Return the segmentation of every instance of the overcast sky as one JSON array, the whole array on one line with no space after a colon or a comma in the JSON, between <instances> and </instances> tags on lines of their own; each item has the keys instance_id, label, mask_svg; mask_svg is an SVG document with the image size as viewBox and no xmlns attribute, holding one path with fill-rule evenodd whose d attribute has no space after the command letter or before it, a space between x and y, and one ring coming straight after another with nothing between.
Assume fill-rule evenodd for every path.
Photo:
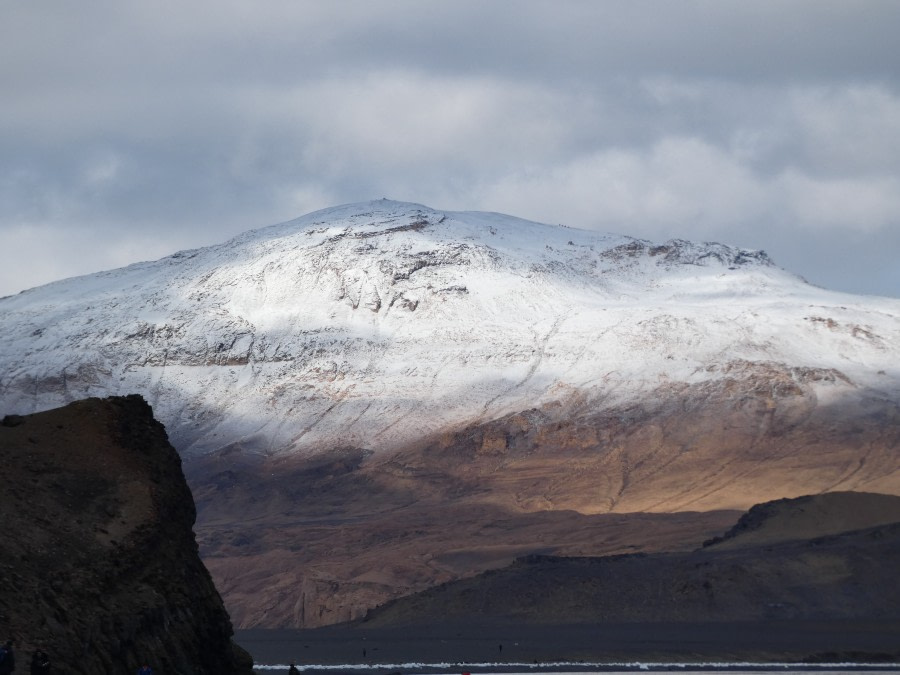
<instances>
[{"instance_id":1,"label":"overcast sky","mask_svg":"<svg viewBox=\"0 0 900 675\"><path fill-rule=\"evenodd\" d=\"M385 197L451 210L484 210L660 241L676 237L765 249L778 264L830 289L900 297L900 2L759 1L419 1L178 0L77 2L0 0L0 296L57 279L165 256L177 250L218 243L244 230L281 222L326 206Z\"/></svg>"}]
</instances>

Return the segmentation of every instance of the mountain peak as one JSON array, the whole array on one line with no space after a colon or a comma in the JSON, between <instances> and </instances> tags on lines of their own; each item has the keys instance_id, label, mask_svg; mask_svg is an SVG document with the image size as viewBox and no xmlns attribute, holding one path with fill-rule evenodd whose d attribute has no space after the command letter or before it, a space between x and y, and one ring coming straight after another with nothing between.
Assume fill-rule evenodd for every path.
<instances>
[{"instance_id":1,"label":"mountain peak","mask_svg":"<svg viewBox=\"0 0 900 675\"><path fill-rule=\"evenodd\" d=\"M664 384L693 383L735 372L732 363L773 363L840 372L828 391L871 384L894 387L900 376L890 355L899 347L897 301L870 299L849 309L847 296L816 289L773 265L765 253L674 239L660 245L634 238L547 225L495 213L438 211L419 204L377 200L324 209L282 224L250 231L218 246L180 252L163 259L59 282L0 301L5 348L1 356L0 404L9 412L33 412L83 397L139 392L150 400L183 453L200 454L234 446L256 453L312 453L341 445L384 451L479 420L488 420L536 406L588 400L604 405L639 399Z\"/></svg>"}]
</instances>

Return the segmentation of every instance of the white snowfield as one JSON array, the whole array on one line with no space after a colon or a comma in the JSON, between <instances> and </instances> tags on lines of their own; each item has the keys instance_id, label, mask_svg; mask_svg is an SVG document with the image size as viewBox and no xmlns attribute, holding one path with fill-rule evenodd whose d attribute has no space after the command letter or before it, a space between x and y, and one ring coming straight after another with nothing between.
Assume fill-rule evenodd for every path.
<instances>
[{"instance_id":1,"label":"white snowfield","mask_svg":"<svg viewBox=\"0 0 900 675\"><path fill-rule=\"evenodd\" d=\"M89 396L142 393L167 427L174 444L186 457L232 446L259 453L310 453L350 446L383 452L430 434L557 402L608 407L645 397L663 386L719 378L736 363L761 363L838 371L814 383L821 401L863 389L878 396L897 397L900 386L900 300L842 294L819 289L773 265L762 252L675 240L664 244L534 223L499 214L439 212L423 206L383 200L323 210L280 225L248 232L223 244L106 272L65 280L0 299L0 413L30 413Z\"/></svg>"}]
</instances>

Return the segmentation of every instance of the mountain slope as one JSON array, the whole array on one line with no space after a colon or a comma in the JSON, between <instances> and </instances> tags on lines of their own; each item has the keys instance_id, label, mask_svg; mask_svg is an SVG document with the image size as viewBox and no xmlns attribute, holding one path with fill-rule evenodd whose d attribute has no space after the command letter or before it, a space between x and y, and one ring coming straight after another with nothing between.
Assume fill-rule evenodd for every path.
<instances>
[{"instance_id":1,"label":"mountain slope","mask_svg":"<svg viewBox=\"0 0 900 675\"><path fill-rule=\"evenodd\" d=\"M664 542L694 547L721 529L729 512L773 499L838 490L900 493L900 300L831 293L777 268L762 252L674 240L662 244L533 223L498 214L441 212L417 205L382 201L326 209L284 224L247 233L223 244L117 270L58 282L0 300L0 412L27 414L78 398L137 392L149 400L182 455L198 508L198 541L237 625L316 625L354 618L387 599L501 565L529 552L593 555L657 549Z\"/></svg>"},{"instance_id":2,"label":"mountain slope","mask_svg":"<svg viewBox=\"0 0 900 675\"><path fill-rule=\"evenodd\" d=\"M733 535L734 547L711 546L692 552L586 558L527 557L508 567L437 587L371 611L364 622L372 626L411 625L459 621L471 616L484 623L505 621L544 624L798 620L879 620L897 623L900 593L894 580L900 554L900 498L881 495L843 492L753 507L768 514L761 519L769 531L780 530L790 536L769 541ZM848 498L861 505L873 501L875 518L860 516L855 524L870 526L817 536L822 523L842 519ZM797 510L816 510L821 519L796 520Z\"/></svg>"},{"instance_id":3,"label":"mountain slope","mask_svg":"<svg viewBox=\"0 0 900 675\"><path fill-rule=\"evenodd\" d=\"M846 491L754 505L720 544L702 550L593 558L532 555L507 567L442 585L371 610L363 620L306 631L241 631L238 638L263 660L290 659L301 643L306 662L341 664L362 654L369 663L444 662L546 664L555 662L616 664L639 663L746 663L896 663L898 656L898 588L895 581L900 545L900 497Z\"/></svg>"},{"instance_id":4,"label":"mountain slope","mask_svg":"<svg viewBox=\"0 0 900 675\"><path fill-rule=\"evenodd\" d=\"M900 523L900 497L859 492L835 492L824 495L810 495L792 499L783 499L754 506L740 518L736 525L722 536L704 543L704 547L715 546L717 550L767 545L786 541L824 537L896 523Z\"/></svg>"},{"instance_id":5,"label":"mountain slope","mask_svg":"<svg viewBox=\"0 0 900 675\"><path fill-rule=\"evenodd\" d=\"M0 300L4 346L1 355L0 406L11 412L32 412L86 396L141 391L167 425L176 446L186 457L235 446L255 453L314 452L346 445L381 451L436 433L544 405L577 400L598 408L642 398L658 389L716 381L748 363L786 364L790 387L806 386L825 403L863 388L896 393L900 374L895 356L900 348L900 302L886 299L860 299L816 289L773 266L763 253L672 240L664 245L527 222L498 214L437 212L420 206L383 201L328 209L283 225L251 232L220 245L114 271L62 281Z\"/></svg>"}]
</instances>

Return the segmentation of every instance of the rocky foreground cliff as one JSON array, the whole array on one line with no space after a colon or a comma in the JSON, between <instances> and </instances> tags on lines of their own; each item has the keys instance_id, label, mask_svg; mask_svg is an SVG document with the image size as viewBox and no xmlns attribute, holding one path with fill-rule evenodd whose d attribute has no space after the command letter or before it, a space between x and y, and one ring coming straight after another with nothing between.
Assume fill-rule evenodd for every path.
<instances>
[{"instance_id":1,"label":"rocky foreground cliff","mask_svg":"<svg viewBox=\"0 0 900 675\"><path fill-rule=\"evenodd\" d=\"M92 675L131 672L148 662L157 672L196 675L231 673L237 675L252 673L250 657L231 642L232 626L221 599L199 557L192 529L195 517L194 504L182 472L180 460L148 404L139 396L81 400L66 407L26 416L7 415L0 426L2 541L0 548L0 633L13 638L18 656L18 672L24 672L32 650L40 648L48 652L58 672Z\"/></svg>"}]
</instances>

